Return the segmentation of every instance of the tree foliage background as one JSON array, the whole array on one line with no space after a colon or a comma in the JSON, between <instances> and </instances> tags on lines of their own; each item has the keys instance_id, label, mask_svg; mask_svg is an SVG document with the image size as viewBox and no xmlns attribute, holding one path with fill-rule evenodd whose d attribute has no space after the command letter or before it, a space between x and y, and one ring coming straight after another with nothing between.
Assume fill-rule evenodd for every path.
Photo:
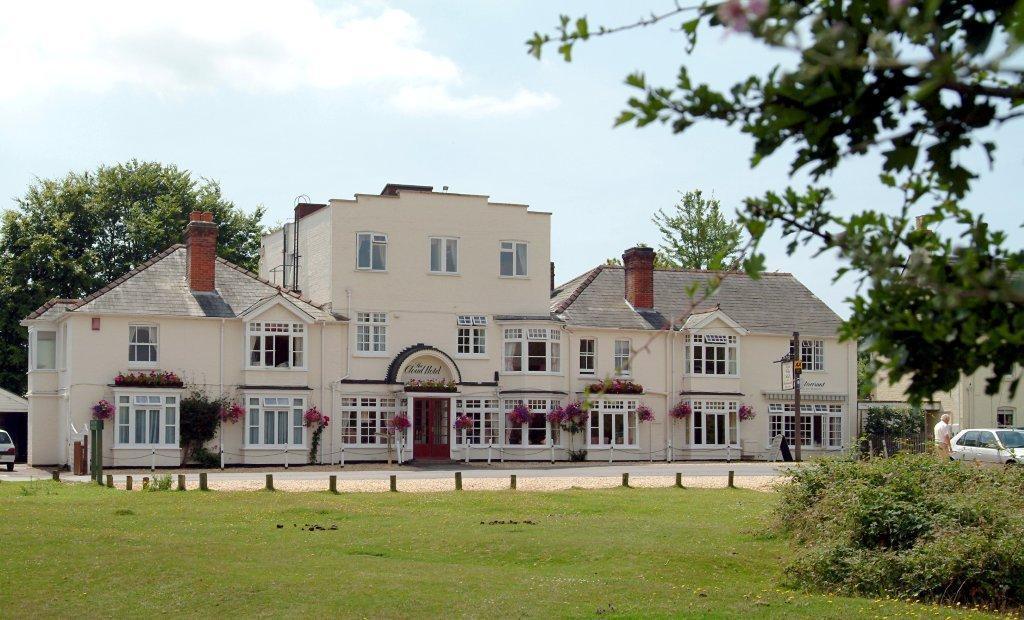
<instances>
[{"instance_id":1,"label":"tree foliage background","mask_svg":"<svg viewBox=\"0 0 1024 620\"><path fill-rule=\"evenodd\" d=\"M741 227L723 216L719 200L712 198L705 198L700 189L682 193L680 200L669 214L663 209L659 209L652 219L663 236L659 254L671 267L685 269L730 269L736 267L740 257Z\"/></svg>"},{"instance_id":2,"label":"tree foliage background","mask_svg":"<svg viewBox=\"0 0 1024 620\"><path fill-rule=\"evenodd\" d=\"M29 313L53 297L78 298L92 292L175 243L183 242L183 232L191 210L211 211L219 225L218 252L222 257L254 271L257 267L263 213L262 206L247 214L222 197L219 184L171 165L132 160L122 164L102 166L91 172L72 172L59 179L38 179L16 202L17 209L5 211L0 226L0 386L17 393L24 393L27 362L27 330L18 323Z\"/></svg>"},{"instance_id":3,"label":"tree foliage background","mask_svg":"<svg viewBox=\"0 0 1024 620\"><path fill-rule=\"evenodd\" d=\"M679 31L688 54L705 38L722 43L724 33L750 37L767 47L790 51L797 61L761 74L744 74L739 66L733 86L723 90L692 81L683 53L675 84L652 85L640 70L625 78L634 91L615 123L637 127L663 125L680 134L699 122L717 121L753 137L752 167L778 152L792 153L791 176L806 171L813 183L806 187L785 187L746 199L739 220L750 236L752 249L743 266L754 277L764 271L765 257L757 248L770 227L782 234L790 254L802 246L837 255L843 264L837 275L857 278L860 294L850 300L852 312L840 335L859 341L870 356L870 375L884 367L893 382L909 375L909 398L916 403L985 367L994 371L985 391L995 393L1007 379L1014 391L1020 378L1015 365L1024 358L1024 251L1006 246L1006 235L961 205L979 174L962 163L967 153L980 150L992 163L997 155L997 142L980 134L1024 116L1024 59L1019 47L1024 38L1024 0L729 0L694 5L679 4L624 25L594 26L587 17L562 16L552 32L537 32L526 42L529 52L539 58L550 44L569 62L579 42L666 22ZM833 194L824 181L842 162L867 154L881 155L878 182L893 189L893 204L843 217L830 210ZM943 237L926 230L942 223L955 233Z\"/></svg>"}]
</instances>

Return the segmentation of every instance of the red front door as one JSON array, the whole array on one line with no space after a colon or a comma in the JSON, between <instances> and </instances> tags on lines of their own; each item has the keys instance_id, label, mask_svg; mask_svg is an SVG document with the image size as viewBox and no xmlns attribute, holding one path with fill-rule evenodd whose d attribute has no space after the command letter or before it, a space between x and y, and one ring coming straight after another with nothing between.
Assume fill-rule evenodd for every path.
<instances>
[{"instance_id":1,"label":"red front door","mask_svg":"<svg viewBox=\"0 0 1024 620\"><path fill-rule=\"evenodd\" d=\"M448 399L414 398L413 407L413 454L415 459L450 459L448 405Z\"/></svg>"}]
</instances>

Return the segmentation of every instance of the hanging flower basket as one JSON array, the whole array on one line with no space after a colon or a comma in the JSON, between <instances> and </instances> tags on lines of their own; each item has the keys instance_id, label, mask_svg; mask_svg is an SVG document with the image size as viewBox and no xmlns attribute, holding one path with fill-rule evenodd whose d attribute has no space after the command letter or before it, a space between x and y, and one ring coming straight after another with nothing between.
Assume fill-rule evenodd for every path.
<instances>
[{"instance_id":1,"label":"hanging flower basket","mask_svg":"<svg viewBox=\"0 0 1024 620\"><path fill-rule=\"evenodd\" d=\"M114 377L114 386L133 387L183 387L183 381L176 373L169 371L159 371L155 370L153 371L132 373L134 372L120 373Z\"/></svg>"},{"instance_id":2,"label":"hanging flower basket","mask_svg":"<svg viewBox=\"0 0 1024 620\"><path fill-rule=\"evenodd\" d=\"M642 394L644 391L643 386L635 382L627 380L616 379L608 381L592 383L589 387L590 394Z\"/></svg>"},{"instance_id":3,"label":"hanging flower basket","mask_svg":"<svg viewBox=\"0 0 1024 620\"><path fill-rule=\"evenodd\" d=\"M460 431L465 430L469 430L473 428L474 422L473 418L468 415L464 414L456 417L454 423L455 429Z\"/></svg>"},{"instance_id":4,"label":"hanging flower basket","mask_svg":"<svg viewBox=\"0 0 1024 620\"><path fill-rule=\"evenodd\" d=\"M532 415L528 407L523 404L517 404L508 415L508 420L511 425L516 426L521 426L529 423L531 419Z\"/></svg>"},{"instance_id":5,"label":"hanging flower basket","mask_svg":"<svg viewBox=\"0 0 1024 620\"><path fill-rule=\"evenodd\" d=\"M406 414L397 414L389 419L387 423L388 428L393 432L407 429L411 426L411 422Z\"/></svg>"},{"instance_id":6,"label":"hanging flower basket","mask_svg":"<svg viewBox=\"0 0 1024 620\"><path fill-rule=\"evenodd\" d=\"M738 416L740 420L751 420L756 417L756 413L752 407L748 404L744 404L739 407L738 412Z\"/></svg>"},{"instance_id":7,"label":"hanging flower basket","mask_svg":"<svg viewBox=\"0 0 1024 620\"><path fill-rule=\"evenodd\" d=\"M669 415L675 419L686 419L692 414L692 407L689 403L684 401L677 404L670 410Z\"/></svg>"},{"instance_id":8,"label":"hanging flower basket","mask_svg":"<svg viewBox=\"0 0 1024 620\"><path fill-rule=\"evenodd\" d=\"M114 414L114 406L108 401L104 399L99 401L94 405L92 407L92 418L98 420L106 420L111 418Z\"/></svg>"},{"instance_id":9,"label":"hanging flower basket","mask_svg":"<svg viewBox=\"0 0 1024 620\"><path fill-rule=\"evenodd\" d=\"M655 415L652 409L645 404L640 403L636 410L637 418L639 422L644 423L653 422L655 419Z\"/></svg>"},{"instance_id":10,"label":"hanging flower basket","mask_svg":"<svg viewBox=\"0 0 1024 620\"><path fill-rule=\"evenodd\" d=\"M312 427L324 427L328 426L330 418L322 414L322 413L316 406L312 406L304 412L303 420L304 424L307 428Z\"/></svg>"},{"instance_id":11,"label":"hanging flower basket","mask_svg":"<svg viewBox=\"0 0 1024 620\"><path fill-rule=\"evenodd\" d=\"M564 407L558 406L547 413L546 418L553 428L559 427L563 422L565 418L565 412Z\"/></svg>"},{"instance_id":12,"label":"hanging flower basket","mask_svg":"<svg viewBox=\"0 0 1024 620\"><path fill-rule=\"evenodd\" d=\"M410 380L405 385L405 392L457 392L457 384L453 381L441 379L442 380Z\"/></svg>"},{"instance_id":13,"label":"hanging flower basket","mask_svg":"<svg viewBox=\"0 0 1024 620\"><path fill-rule=\"evenodd\" d=\"M582 404L578 401L573 401L562 407L562 413L561 428L573 434L582 432L586 429L588 414L584 409Z\"/></svg>"},{"instance_id":14,"label":"hanging flower basket","mask_svg":"<svg viewBox=\"0 0 1024 620\"><path fill-rule=\"evenodd\" d=\"M245 410L239 403L232 403L231 404L222 406L219 411L219 419L223 422L234 424L240 421L245 416Z\"/></svg>"}]
</instances>

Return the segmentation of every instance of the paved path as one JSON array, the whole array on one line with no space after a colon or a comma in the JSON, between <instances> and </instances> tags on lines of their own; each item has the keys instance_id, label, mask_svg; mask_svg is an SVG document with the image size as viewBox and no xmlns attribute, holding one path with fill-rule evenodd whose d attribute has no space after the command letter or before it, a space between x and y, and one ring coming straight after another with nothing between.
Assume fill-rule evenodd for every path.
<instances>
[{"instance_id":1,"label":"paved path","mask_svg":"<svg viewBox=\"0 0 1024 620\"><path fill-rule=\"evenodd\" d=\"M779 477L792 464L757 462L678 462L674 463L626 463L610 465L587 464L583 465L526 463L522 464L505 463L488 465L483 463L448 463L441 465L408 465L387 467L379 464L350 465L344 468L321 466L286 469L277 467L261 468L239 468L224 470L208 470L210 481L263 481L266 473L273 473L275 480L287 481L324 480L330 475L337 475L339 480L387 480L390 475L396 474L400 480L451 480L454 471L462 471L464 478L506 478L513 473L519 478L605 478L620 477L624 472L634 476L673 476L679 471L686 477L725 477L729 471L734 471L737 477ZM50 478L50 472L18 465L13 473L0 472L0 481L12 481ZM124 470L112 469L105 472L112 474L116 483L123 483L126 475L137 477L152 474L147 470ZM191 469L182 470L158 469L156 475L184 473L188 482L198 482L199 470ZM62 474L62 481L87 482L89 477Z\"/></svg>"}]
</instances>

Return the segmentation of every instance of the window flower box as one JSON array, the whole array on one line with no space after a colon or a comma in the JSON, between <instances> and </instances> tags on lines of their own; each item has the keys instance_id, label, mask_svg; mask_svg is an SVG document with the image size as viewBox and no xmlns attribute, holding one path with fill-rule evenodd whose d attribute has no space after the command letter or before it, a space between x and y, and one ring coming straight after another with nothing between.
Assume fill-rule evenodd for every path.
<instances>
[{"instance_id":1,"label":"window flower box","mask_svg":"<svg viewBox=\"0 0 1024 620\"><path fill-rule=\"evenodd\" d=\"M644 390L642 385L632 381L626 380L617 379L601 382L597 382L590 385L588 390L592 394L642 394Z\"/></svg>"},{"instance_id":2,"label":"window flower box","mask_svg":"<svg viewBox=\"0 0 1024 620\"><path fill-rule=\"evenodd\" d=\"M445 380L410 380L405 385L405 392L456 392L458 388L457 384L453 381Z\"/></svg>"},{"instance_id":3,"label":"window flower box","mask_svg":"<svg viewBox=\"0 0 1024 620\"><path fill-rule=\"evenodd\" d=\"M178 388L183 387L184 384L181 378L173 372L153 370L148 372L135 372L119 373L114 379L114 385L120 387L167 387Z\"/></svg>"}]
</instances>

